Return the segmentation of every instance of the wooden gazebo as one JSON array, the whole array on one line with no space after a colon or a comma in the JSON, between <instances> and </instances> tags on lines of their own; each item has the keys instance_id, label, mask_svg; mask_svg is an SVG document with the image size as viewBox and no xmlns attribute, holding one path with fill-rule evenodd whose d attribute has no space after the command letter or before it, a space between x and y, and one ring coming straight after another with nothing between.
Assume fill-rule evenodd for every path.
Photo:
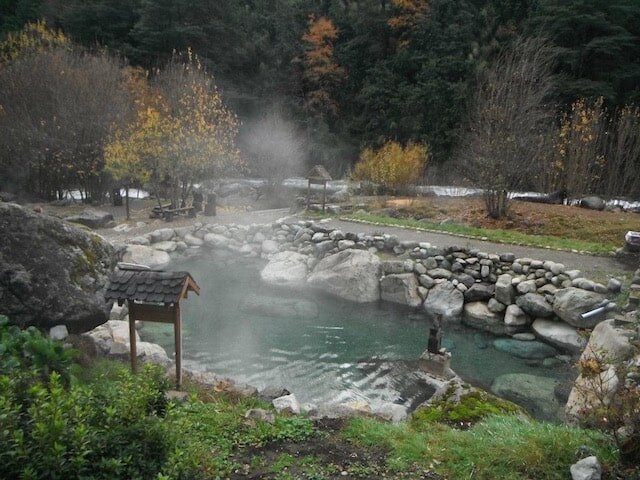
<instances>
[{"instance_id":1,"label":"wooden gazebo","mask_svg":"<svg viewBox=\"0 0 640 480\"><path fill-rule=\"evenodd\" d=\"M315 165L310 171L307 176L308 182L308 186L306 204L306 208L309 209L311 200L311 184L318 184L323 185L322 204L322 211L325 212L326 198L326 192L327 182L332 180L331 176L324 166L320 165Z\"/></svg>"},{"instance_id":2,"label":"wooden gazebo","mask_svg":"<svg viewBox=\"0 0 640 480\"><path fill-rule=\"evenodd\" d=\"M126 301L128 305L131 359L131 366L133 373L137 371L136 333L135 326L135 321L148 321L166 323L174 324L175 344L176 381L179 388L182 382L182 338L180 302L183 298L187 298L188 292L192 291L199 295L200 290L198 285L188 272L175 272L150 269L146 266L120 263L115 271L110 275L109 283L105 296L106 301L116 301L120 306Z\"/></svg>"}]
</instances>

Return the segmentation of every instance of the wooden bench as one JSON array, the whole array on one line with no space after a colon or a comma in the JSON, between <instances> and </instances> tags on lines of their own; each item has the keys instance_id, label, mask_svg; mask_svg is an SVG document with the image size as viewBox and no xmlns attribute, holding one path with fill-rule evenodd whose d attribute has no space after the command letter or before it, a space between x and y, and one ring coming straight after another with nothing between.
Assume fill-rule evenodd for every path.
<instances>
[{"instance_id":1,"label":"wooden bench","mask_svg":"<svg viewBox=\"0 0 640 480\"><path fill-rule=\"evenodd\" d=\"M150 218L160 218L164 216L164 212L169 209L171 209L172 203L167 203L169 204L161 205L157 205L152 208L152 211L150 215Z\"/></svg>"},{"instance_id":2,"label":"wooden bench","mask_svg":"<svg viewBox=\"0 0 640 480\"><path fill-rule=\"evenodd\" d=\"M166 209L163 211L163 215L166 222L171 222L174 216L179 215L185 215L191 218L195 217L195 209L192 205L188 207L186 207L171 209Z\"/></svg>"}]
</instances>

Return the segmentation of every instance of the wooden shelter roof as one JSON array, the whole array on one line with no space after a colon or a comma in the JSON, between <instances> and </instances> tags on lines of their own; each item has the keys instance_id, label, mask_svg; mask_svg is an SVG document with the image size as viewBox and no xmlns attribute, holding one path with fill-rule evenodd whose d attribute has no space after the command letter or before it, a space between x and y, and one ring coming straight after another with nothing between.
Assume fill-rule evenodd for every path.
<instances>
[{"instance_id":1,"label":"wooden shelter roof","mask_svg":"<svg viewBox=\"0 0 640 480\"><path fill-rule=\"evenodd\" d=\"M150 269L140 266L119 264L117 269L110 275L109 282L105 296L106 301L117 301L120 305L126 300L144 303L167 304L175 304L187 296L188 291L193 291L199 295L199 287L195 281L188 272L180 271L176 272Z\"/></svg>"},{"instance_id":2,"label":"wooden shelter roof","mask_svg":"<svg viewBox=\"0 0 640 480\"><path fill-rule=\"evenodd\" d=\"M315 165L310 171L307 175L308 180L325 181L331 181L332 177L331 176L324 166L320 165Z\"/></svg>"}]
</instances>

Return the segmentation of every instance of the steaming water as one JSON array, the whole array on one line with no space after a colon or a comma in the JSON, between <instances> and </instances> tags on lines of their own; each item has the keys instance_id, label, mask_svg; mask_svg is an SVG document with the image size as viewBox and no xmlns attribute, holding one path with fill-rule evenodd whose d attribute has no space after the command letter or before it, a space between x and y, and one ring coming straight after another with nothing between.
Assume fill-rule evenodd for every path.
<instances>
[{"instance_id":1,"label":"steaming water","mask_svg":"<svg viewBox=\"0 0 640 480\"><path fill-rule=\"evenodd\" d=\"M189 270L201 287L201 297L193 296L183 303L183 349L185 366L214 372L257 387L283 386L295 393L299 401L318 403L365 399L372 403L387 401L413 406L432 394L415 374L415 361L426 348L428 325L424 317L409 309L384 302L377 304L356 304L302 290L297 291L266 286L259 279L260 262L227 258L188 259L172 266L177 270ZM492 347L494 337L462 326L446 328L443 343L452 353L452 368L465 379L488 389L496 377L508 373L525 373L565 380L568 373L565 368L535 367ZM142 332L143 337L163 345L169 353L174 352L172 327L161 324L146 323Z\"/></svg>"}]
</instances>

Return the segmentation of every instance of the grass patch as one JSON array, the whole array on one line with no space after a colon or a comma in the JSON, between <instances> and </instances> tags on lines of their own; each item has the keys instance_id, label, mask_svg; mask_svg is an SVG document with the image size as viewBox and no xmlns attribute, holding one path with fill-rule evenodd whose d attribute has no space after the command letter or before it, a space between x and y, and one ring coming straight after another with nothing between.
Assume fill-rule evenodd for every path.
<instances>
[{"instance_id":1,"label":"grass patch","mask_svg":"<svg viewBox=\"0 0 640 480\"><path fill-rule=\"evenodd\" d=\"M429 222L422 220L395 218L364 213L357 213L348 216L340 217L346 220L353 220L407 228L432 230L441 232L480 238L489 241L499 243L530 246L544 248L548 247L570 251L577 251L600 255L609 254L619 246L608 242L603 243L546 235L532 235L510 230L496 229L488 229L453 223L442 224Z\"/></svg>"},{"instance_id":2,"label":"grass patch","mask_svg":"<svg viewBox=\"0 0 640 480\"><path fill-rule=\"evenodd\" d=\"M384 424L368 419L353 419L344 431L345 438L366 446L385 445L389 450L388 465L391 470L399 471L417 465L431 469L449 478L472 478L485 480L535 478L554 480L563 480L567 478L570 465L581 458L580 451L586 447L598 457L606 470L614 468L617 461L617 453L611 440L602 433L533 421L510 415L489 416L469 430L459 430L440 424L422 423L420 430L409 424L395 425Z\"/></svg>"}]
</instances>

